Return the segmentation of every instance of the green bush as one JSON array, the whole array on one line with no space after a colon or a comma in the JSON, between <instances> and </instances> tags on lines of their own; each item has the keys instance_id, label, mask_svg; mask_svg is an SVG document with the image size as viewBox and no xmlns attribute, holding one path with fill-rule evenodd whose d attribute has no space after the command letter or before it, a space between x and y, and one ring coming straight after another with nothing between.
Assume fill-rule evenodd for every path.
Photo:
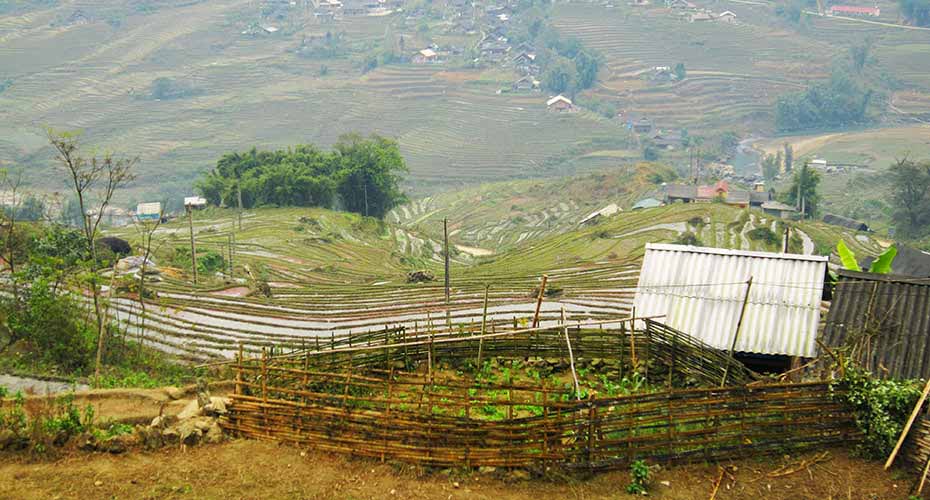
<instances>
[{"instance_id":1,"label":"green bush","mask_svg":"<svg viewBox=\"0 0 930 500\"><path fill-rule=\"evenodd\" d=\"M776 245L780 244L781 240L769 227L764 226L762 227L758 227L747 232L749 239L756 241L761 241L770 246Z\"/></svg>"},{"instance_id":2,"label":"green bush","mask_svg":"<svg viewBox=\"0 0 930 500\"><path fill-rule=\"evenodd\" d=\"M197 267L198 273L211 274L225 269L226 265L223 255L213 250L207 250L198 252L197 259ZM172 264L177 267L184 269L190 269L191 265L191 253L188 247L183 246L175 248L172 260Z\"/></svg>"},{"instance_id":3,"label":"green bush","mask_svg":"<svg viewBox=\"0 0 930 500\"><path fill-rule=\"evenodd\" d=\"M893 449L907 419L920 395L919 381L882 380L874 377L870 373L848 362L844 368L844 376L836 382L845 386L846 391L841 398L853 407L857 426L864 436L862 442L859 446L859 451L864 455L871 458L886 458Z\"/></svg>"},{"instance_id":4,"label":"green bush","mask_svg":"<svg viewBox=\"0 0 930 500\"><path fill-rule=\"evenodd\" d=\"M629 494L644 495L648 493L648 484L650 472L648 466L644 460L634 460L630 466L630 471L631 481L626 490Z\"/></svg>"},{"instance_id":5,"label":"green bush","mask_svg":"<svg viewBox=\"0 0 930 500\"><path fill-rule=\"evenodd\" d=\"M703 242L693 233L689 231L686 231L678 236L674 242L674 243L682 245L703 246Z\"/></svg>"}]
</instances>

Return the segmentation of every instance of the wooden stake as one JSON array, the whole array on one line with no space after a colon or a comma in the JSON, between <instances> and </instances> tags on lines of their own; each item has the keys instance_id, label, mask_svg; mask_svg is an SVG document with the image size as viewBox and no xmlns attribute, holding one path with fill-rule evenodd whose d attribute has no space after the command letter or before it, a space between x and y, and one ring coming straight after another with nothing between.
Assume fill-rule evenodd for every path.
<instances>
[{"instance_id":1,"label":"wooden stake","mask_svg":"<svg viewBox=\"0 0 930 500\"><path fill-rule=\"evenodd\" d=\"M886 470L891 467L900 449L908 434L910 429L921 409L930 391L930 380L928 380L921 395L900 435L895 447L885 463L884 468ZM926 470L924 473L924 477L926 477Z\"/></svg>"},{"instance_id":2,"label":"wooden stake","mask_svg":"<svg viewBox=\"0 0 930 500\"><path fill-rule=\"evenodd\" d=\"M928 458L924 468L918 488L916 492L918 496L921 495L923 489L925 484L928 473L930 470L930 455L928 455Z\"/></svg>"},{"instance_id":3,"label":"wooden stake","mask_svg":"<svg viewBox=\"0 0 930 500\"><path fill-rule=\"evenodd\" d=\"M534 315L532 324L532 328L537 328L539 324L539 316L542 302L547 284L548 276L544 274L542 277L542 279L538 296ZM563 317L564 315L564 308L563 310Z\"/></svg>"},{"instance_id":4,"label":"wooden stake","mask_svg":"<svg viewBox=\"0 0 930 500\"><path fill-rule=\"evenodd\" d=\"M747 285L741 310L737 325L729 351L729 355L723 377L722 376L721 387L725 386L728 377L731 364L733 361L735 346L737 342L749 299L753 278L751 275L747 281Z\"/></svg>"}]
</instances>

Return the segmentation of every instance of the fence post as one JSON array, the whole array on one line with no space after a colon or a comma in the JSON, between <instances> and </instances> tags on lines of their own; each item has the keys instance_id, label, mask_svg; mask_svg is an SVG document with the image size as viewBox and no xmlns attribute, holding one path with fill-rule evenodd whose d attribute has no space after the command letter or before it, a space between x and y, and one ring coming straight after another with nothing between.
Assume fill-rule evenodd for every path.
<instances>
[{"instance_id":1,"label":"fence post","mask_svg":"<svg viewBox=\"0 0 930 500\"><path fill-rule=\"evenodd\" d=\"M385 455L387 448L388 437L391 427L391 413L393 393L393 366L391 366L389 370L388 379L388 386L386 416L383 428L383 440L381 456L381 462L385 462Z\"/></svg>"},{"instance_id":2,"label":"fence post","mask_svg":"<svg viewBox=\"0 0 930 500\"><path fill-rule=\"evenodd\" d=\"M261 380L262 410L262 419L266 434L270 436L270 429L268 425L267 414L267 354L266 349L264 346L262 349L261 376Z\"/></svg>"},{"instance_id":3,"label":"fence post","mask_svg":"<svg viewBox=\"0 0 930 500\"><path fill-rule=\"evenodd\" d=\"M597 417L596 394L592 393L589 399L588 423L586 459L589 470L593 470L594 448L595 445L594 440L594 434L595 424Z\"/></svg>"},{"instance_id":4,"label":"fence post","mask_svg":"<svg viewBox=\"0 0 930 500\"><path fill-rule=\"evenodd\" d=\"M236 376L235 395L242 395L242 373L243 351L243 347L242 342L239 342L238 351L236 359Z\"/></svg>"}]
</instances>

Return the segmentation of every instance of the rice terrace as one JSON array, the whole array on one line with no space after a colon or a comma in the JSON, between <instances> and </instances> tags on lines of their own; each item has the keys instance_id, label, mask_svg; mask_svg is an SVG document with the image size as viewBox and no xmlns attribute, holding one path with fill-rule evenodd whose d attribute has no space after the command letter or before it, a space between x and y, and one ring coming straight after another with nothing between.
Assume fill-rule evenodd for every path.
<instances>
[{"instance_id":1,"label":"rice terrace","mask_svg":"<svg viewBox=\"0 0 930 500\"><path fill-rule=\"evenodd\" d=\"M0 0L0 474L0 498L574 498L914 500L930 494L930 0L68 0Z\"/></svg>"}]
</instances>

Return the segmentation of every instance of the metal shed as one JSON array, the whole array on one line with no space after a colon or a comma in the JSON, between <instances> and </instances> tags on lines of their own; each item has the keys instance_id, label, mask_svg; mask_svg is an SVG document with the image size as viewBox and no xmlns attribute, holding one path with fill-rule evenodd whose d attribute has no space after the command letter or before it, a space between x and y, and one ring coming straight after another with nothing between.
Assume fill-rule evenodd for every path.
<instances>
[{"instance_id":1,"label":"metal shed","mask_svg":"<svg viewBox=\"0 0 930 500\"><path fill-rule=\"evenodd\" d=\"M741 352L811 357L816 355L816 338L820 315L820 308L828 257L722 249L663 244L647 244L634 304L637 317L665 315L664 323L693 336L718 349L729 349L737 328L749 278L753 278L745 313L735 350Z\"/></svg>"},{"instance_id":2,"label":"metal shed","mask_svg":"<svg viewBox=\"0 0 930 500\"><path fill-rule=\"evenodd\" d=\"M841 270L823 332L823 343L836 348L849 346L850 354L864 367L881 376L890 376L898 378L930 378L930 279L924 279Z\"/></svg>"}]
</instances>

